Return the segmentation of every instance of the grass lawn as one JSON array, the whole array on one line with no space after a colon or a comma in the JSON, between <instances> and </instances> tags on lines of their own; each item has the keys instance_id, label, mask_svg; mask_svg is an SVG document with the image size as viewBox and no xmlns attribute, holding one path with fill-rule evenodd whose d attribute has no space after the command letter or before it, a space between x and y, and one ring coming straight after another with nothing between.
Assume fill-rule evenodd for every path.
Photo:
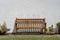
<instances>
[{"instance_id":1,"label":"grass lawn","mask_svg":"<svg viewBox=\"0 0 60 40\"><path fill-rule=\"evenodd\" d=\"M10 37L6 38L0 38L0 40L60 40L60 37L32 37L28 38L30 37L25 38L17 37Z\"/></svg>"}]
</instances>

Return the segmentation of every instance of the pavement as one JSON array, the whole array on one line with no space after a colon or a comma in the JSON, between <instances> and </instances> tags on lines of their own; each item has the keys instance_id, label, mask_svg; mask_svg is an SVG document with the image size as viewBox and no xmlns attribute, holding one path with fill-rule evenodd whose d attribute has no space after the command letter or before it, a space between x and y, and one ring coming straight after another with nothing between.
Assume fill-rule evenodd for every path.
<instances>
[{"instance_id":1,"label":"pavement","mask_svg":"<svg viewBox=\"0 0 60 40\"><path fill-rule=\"evenodd\" d=\"M60 37L60 35L59 34L53 35L13 35L9 34L11 35L0 35L0 38L4 38L13 37L20 37L24 38L33 37Z\"/></svg>"}]
</instances>

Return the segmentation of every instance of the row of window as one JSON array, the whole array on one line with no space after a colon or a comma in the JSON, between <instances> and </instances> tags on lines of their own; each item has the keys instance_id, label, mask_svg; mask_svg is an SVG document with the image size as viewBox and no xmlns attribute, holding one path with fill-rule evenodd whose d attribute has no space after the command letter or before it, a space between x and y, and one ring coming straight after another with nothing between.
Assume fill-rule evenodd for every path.
<instances>
[{"instance_id":1,"label":"row of window","mask_svg":"<svg viewBox=\"0 0 60 40\"><path fill-rule=\"evenodd\" d=\"M29 26L33 26L36 27L34 26L40 27L38 26L43 26L43 24L17 24L17 26L22 27Z\"/></svg>"},{"instance_id":2,"label":"row of window","mask_svg":"<svg viewBox=\"0 0 60 40\"><path fill-rule=\"evenodd\" d=\"M44 22L44 20L17 20L17 22Z\"/></svg>"},{"instance_id":3,"label":"row of window","mask_svg":"<svg viewBox=\"0 0 60 40\"><path fill-rule=\"evenodd\" d=\"M17 30L17 32L39 32L44 30L41 29L21 29Z\"/></svg>"}]
</instances>

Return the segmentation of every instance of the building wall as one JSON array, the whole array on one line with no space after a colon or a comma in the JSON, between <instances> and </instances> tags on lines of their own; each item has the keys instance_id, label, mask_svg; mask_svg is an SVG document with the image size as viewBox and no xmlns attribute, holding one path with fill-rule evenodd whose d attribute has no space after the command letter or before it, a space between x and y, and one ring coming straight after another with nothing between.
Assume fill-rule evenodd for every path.
<instances>
[{"instance_id":1,"label":"building wall","mask_svg":"<svg viewBox=\"0 0 60 40\"><path fill-rule=\"evenodd\" d=\"M45 19L37 19L39 18L35 19L37 18L33 19L35 18L31 19L30 18L28 19L21 19L17 18L15 23L16 31L17 32L43 32L43 30L41 30L46 28L46 24Z\"/></svg>"}]
</instances>

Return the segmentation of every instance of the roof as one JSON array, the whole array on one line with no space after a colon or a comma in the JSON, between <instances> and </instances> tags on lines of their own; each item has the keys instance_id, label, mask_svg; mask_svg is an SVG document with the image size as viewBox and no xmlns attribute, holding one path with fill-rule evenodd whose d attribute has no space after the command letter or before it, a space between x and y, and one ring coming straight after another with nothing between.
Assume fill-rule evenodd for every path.
<instances>
[{"instance_id":1,"label":"roof","mask_svg":"<svg viewBox=\"0 0 60 40\"><path fill-rule=\"evenodd\" d=\"M16 20L45 20L45 18L16 18Z\"/></svg>"}]
</instances>

